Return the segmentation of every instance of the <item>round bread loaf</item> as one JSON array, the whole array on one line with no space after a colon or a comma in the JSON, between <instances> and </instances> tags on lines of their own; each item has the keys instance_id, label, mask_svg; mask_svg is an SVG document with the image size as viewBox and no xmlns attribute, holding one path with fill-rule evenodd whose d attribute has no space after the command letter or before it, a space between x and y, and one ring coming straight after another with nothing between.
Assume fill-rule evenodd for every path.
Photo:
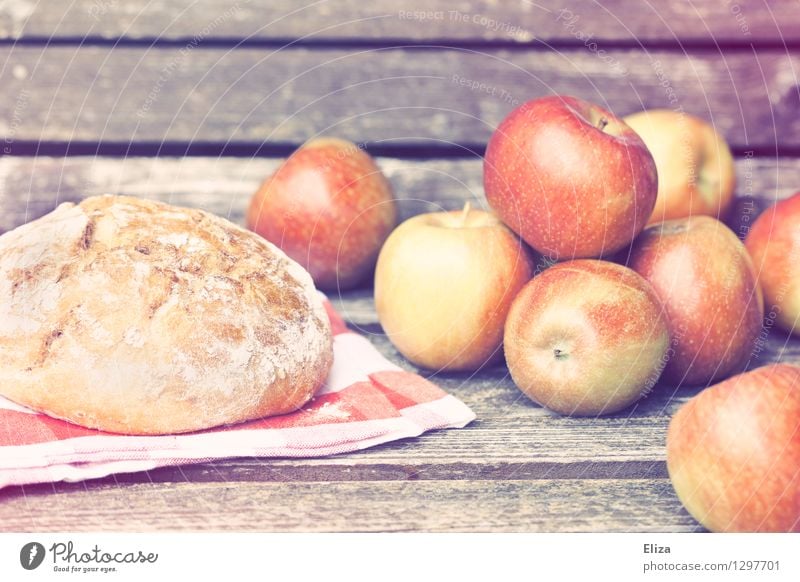
<instances>
[{"instance_id":1,"label":"round bread loaf","mask_svg":"<svg viewBox=\"0 0 800 582\"><path fill-rule=\"evenodd\" d=\"M332 342L329 319L308 273L265 239L206 212L127 197L103 196L88 198L78 205L65 203L46 216L0 236L0 394L25 406L89 428L131 434L159 434L191 431L294 411L308 401L326 378L332 363Z\"/></svg>"}]
</instances>

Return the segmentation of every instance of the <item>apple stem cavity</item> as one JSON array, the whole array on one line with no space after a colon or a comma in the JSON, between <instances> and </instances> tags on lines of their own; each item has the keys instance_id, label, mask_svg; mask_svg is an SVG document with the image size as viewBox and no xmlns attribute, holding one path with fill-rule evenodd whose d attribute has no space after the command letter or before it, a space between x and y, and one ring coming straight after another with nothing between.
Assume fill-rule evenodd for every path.
<instances>
[{"instance_id":1,"label":"apple stem cavity","mask_svg":"<svg viewBox=\"0 0 800 582\"><path fill-rule=\"evenodd\" d=\"M565 360L569 358L569 354L562 350L558 348L554 348L553 352L555 359L561 361L561 360Z\"/></svg>"},{"instance_id":2,"label":"apple stem cavity","mask_svg":"<svg viewBox=\"0 0 800 582\"><path fill-rule=\"evenodd\" d=\"M601 116L599 120L597 126L597 127L600 131L604 131L604 130L609 123L609 121L605 116Z\"/></svg>"}]
</instances>

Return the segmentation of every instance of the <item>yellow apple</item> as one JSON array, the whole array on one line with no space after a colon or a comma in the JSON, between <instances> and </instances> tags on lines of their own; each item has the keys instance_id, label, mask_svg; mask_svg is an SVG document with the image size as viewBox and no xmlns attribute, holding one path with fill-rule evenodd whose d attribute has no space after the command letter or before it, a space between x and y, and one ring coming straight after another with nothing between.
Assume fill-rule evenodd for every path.
<instances>
[{"instance_id":1,"label":"yellow apple","mask_svg":"<svg viewBox=\"0 0 800 582\"><path fill-rule=\"evenodd\" d=\"M375 300L379 321L390 340L405 357L417 365L434 370L474 370L501 357L504 322L512 300L532 275L533 265L525 244L494 215L467 207L463 211L422 214L405 221L388 238L379 255L375 277Z\"/></svg>"},{"instance_id":2,"label":"yellow apple","mask_svg":"<svg viewBox=\"0 0 800 582\"><path fill-rule=\"evenodd\" d=\"M658 194L655 207L648 224L700 214L722 219L731 207L735 186L735 170L733 158L726 142L707 121L682 112L660 109L638 112L624 118L625 122L639 134L655 160L658 177Z\"/></svg>"}]
</instances>

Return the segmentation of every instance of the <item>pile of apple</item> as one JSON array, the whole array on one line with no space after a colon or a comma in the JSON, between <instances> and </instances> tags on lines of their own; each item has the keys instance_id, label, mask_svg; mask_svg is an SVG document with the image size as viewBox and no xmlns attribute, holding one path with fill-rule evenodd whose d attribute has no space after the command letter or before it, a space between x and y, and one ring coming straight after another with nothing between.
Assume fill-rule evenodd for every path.
<instances>
[{"instance_id":1,"label":"pile of apple","mask_svg":"<svg viewBox=\"0 0 800 582\"><path fill-rule=\"evenodd\" d=\"M247 224L309 269L319 288L343 290L359 284L373 272L376 308L383 330L400 352L416 365L439 371L472 371L504 358L512 378L522 392L549 410L568 415L595 416L625 409L649 392L662 377L671 385L709 386L680 409L670 423L667 441L668 470L679 498L696 519L713 531L800 531L800 368L779 364L736 375L746 367L761 336L766 298L771 320L793 333L800 314L800 193L770 209L756 221L744 245L721 221L732 204L735 178L733 160L726 142L703 120L670 111L646 111L621 120L602 108L573 97L552 96L523 103L500 124L489 142L484 163L485 196L493 212L470 209L417 215L396 227L397 211L390 185L368 154L353 143L331 139L312 140L292 155L263 185L251 202Z\"/></svg>"}]
</instances>

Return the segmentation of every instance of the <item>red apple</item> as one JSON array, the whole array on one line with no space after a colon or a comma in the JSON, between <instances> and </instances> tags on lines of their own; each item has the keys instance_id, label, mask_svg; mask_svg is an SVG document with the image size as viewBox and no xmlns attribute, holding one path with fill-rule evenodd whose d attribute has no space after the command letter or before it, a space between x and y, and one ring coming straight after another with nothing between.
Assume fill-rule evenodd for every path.
<instances>
[{"instance_id":1,"label":"red apple","mask_svg":"<svg viewBox=\"0 0 800 582\"><path fill-rule=\"evenodd\" d=\"M637 113L626 117L624 121L639 134L653 156L659 176L658 195L655 207L648 224L700 214L723 218L732 206L735 186L735 168L733 158L726 142L706 120L678 111L659 109Z\"/></svg>"},{"instance_id":2,"label":"red apple","mask_svg":"<svg viewBox=\"0 0 800 582\"><path fill-rule=\"evenodd\" d=\"M790 198L779 202L763 213L756 221L747 236L745 244L753 261L756 272L767 303L768 321L773 320L781 327L800 336L800 255L800 191Z\"/></svg>"},{"instance_id":3,"label":"red apple","mask_svg":"<svg viewBox=\"0 0 800 582\"><path fill-rule=\"evenodd\" d=\"M800 532L800 367L779 364L765 367L733 377L701 392L680 409L671 420L667 438L667 466L673 486L679 498L690 514L709 530L720 532Z\"/></svg>"},{"instance_id":4,"label":"red apple","mask_svg":"<svg viewBox=\"0 0 800 582\"><path fill-rule=\"evenodd\" d=\"M248 227L276 245L310 272L317 286L326 289L345 289L357 285L371 272L381 246L397 221L397 210L389 184L370 156L355 144L340 139L321 138L310 141L301 147L266 180L252 199L247 216Z\"/></svg>"},{"instance_id":5,"label":"red apple","mask_svg":"<svg viewBox=\"0 0 800 582\"><path fill-rule=\"evenodd\" d=\"M627 407L649 391L659 378L669 341L668 326L658 299L649 284L632 270L610 262L591 260L576 260L555 265L530 281L514 300L505 326L504 349L509 370L516 385L535 402L562 414L586 416L611 413Z\"/></svg>"},{"instance_id":6,"label":"red apple","mask_svg":"<svg viewBox=\"0 0 800 582\"><path fill-rule=\"evenodd\" d=\"M742 370L748 361L761 329L763 314L763 301L752 264L745 248L732 231L716 219L703 215L663 222L646 228L634 243L628 264L651 283L666 309L670 326L671 347L664 377L679 385L703 385Z\"/></svg>"},{"instance_id":7,"label":"red apple","mask_svg":"<svg viewBox=\"0 0 800 582\"><path fill-rule=\"evenodd\" d=\"M554 259L587 258L607 256L628 245L642 229L652 213L657 193L657 172L652 156L639 136L622 121L604 109L574 97L552 96L527 102L512 112L499 126L490 139L484 163L484 182L487 200L503 221L539 252Z\"/></svg>"},{"instance_id":8,"label":"red apple","mask_svg":"<svg viewBox=\"0 0 800 582\"><path fill-rule=\"evenodd\" d=\"M463 211L422 214L405 221L389 237L380 253L375 275L375 302L379 320L387 336L402 354L417 365L436 370L473 370L500 358L504 323L511 302L518 291L531 278L533 266L527 250L517 236L490 213L467 208Z\"/></svg>"}]
</instances>

